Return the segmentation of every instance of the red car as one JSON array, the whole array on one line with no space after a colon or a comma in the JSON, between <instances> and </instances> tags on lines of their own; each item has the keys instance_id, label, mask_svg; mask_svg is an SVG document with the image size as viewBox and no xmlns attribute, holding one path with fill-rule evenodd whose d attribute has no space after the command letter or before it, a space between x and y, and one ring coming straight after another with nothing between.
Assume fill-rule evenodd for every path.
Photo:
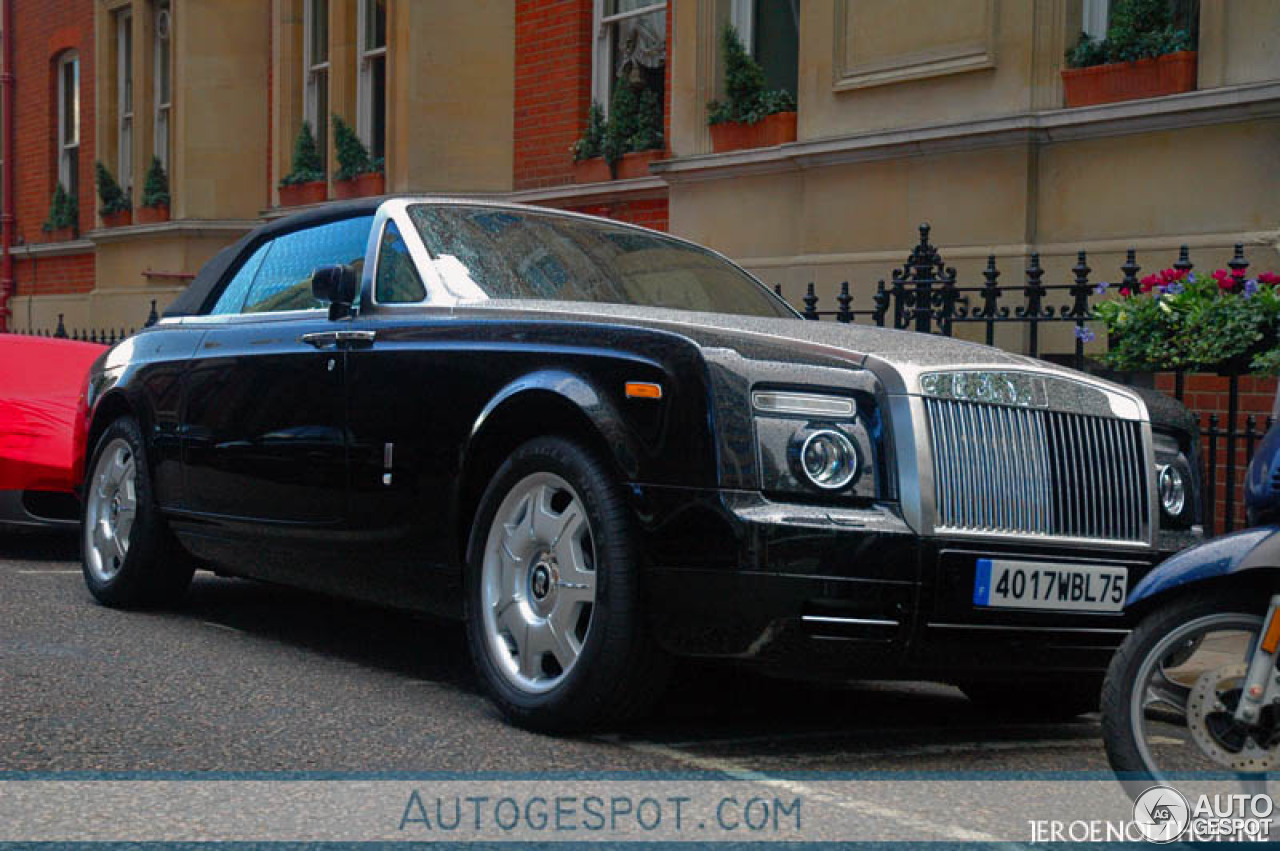
<instances>
[{"instance_id":1,"label":"red car","mask_svg":"<svg viewBox=\"0 0 1280 851\"><path fill-rule=\"evenodd\" d=\"M79 506L73 490L83 477L83 447L86 435L85 379L91 364L105 351L105 346L62 339L5 334L0 335L0 525L30 527L74 527L79 521Z\"/></svg>"}]
</instances>

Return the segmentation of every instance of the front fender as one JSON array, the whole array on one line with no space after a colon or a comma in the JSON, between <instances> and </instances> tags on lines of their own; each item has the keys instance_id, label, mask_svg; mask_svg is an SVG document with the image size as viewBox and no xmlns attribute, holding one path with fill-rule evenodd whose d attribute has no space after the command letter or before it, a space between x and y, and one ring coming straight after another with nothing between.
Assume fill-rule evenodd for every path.
<instances>
[{"instance_id":1,"label":"front fender","mask_svg":"<svg viewBox=\"0 0 1280 851\"><path fill-rule=\"evenodd\" d=\"M1131 591L1126 606L1131 607L1140 602L1194 582L1231 575L1262 568L1280 568L1280 526L1262 526L1219 537L1178 553L1155 568Z\"/></svg>"},{"instance_id":2,"label":"front fender","mask_svg":"<svg viewBox=\"0 0 1280 851\"><path fill-rule=\"evenodd\" d=\"M507 405L511 404L530 394L551 394L576 409L594 428L611 451L619 467L629 479L638 476L639 455L622 417L612 404L584 377L569 371L557 369L547 369L526 374L500 389L488 402L473 423L463 455L465 459L469 454L471 446L490 420Z\"/></svg>"}]
</instances>

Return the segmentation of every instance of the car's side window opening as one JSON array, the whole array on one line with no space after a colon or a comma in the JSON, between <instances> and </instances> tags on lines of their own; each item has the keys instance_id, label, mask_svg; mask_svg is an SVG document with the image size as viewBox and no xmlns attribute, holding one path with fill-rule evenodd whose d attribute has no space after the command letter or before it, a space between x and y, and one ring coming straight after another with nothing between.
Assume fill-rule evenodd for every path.
<instances>
[{"instance_id":1,"label":"car's side window opening","mask_svg":"<svg viewBox=\"0 0 1280 851\"><path fill-rule=\"evenodd\" d=\"M269 241L260 246L240 268L226 286L213 307L209 312L212 315L227 315L239 313L255 277L273 243Z\"/></svg>"},{"instance_id":2,"label":"car's side window opening","mask_svg":"<svg viewBox=\"0 0 1280 851\"><path fill-rule=\"evenodd\" d=\"M346 264L354 266L358 277L362 267L373 216L365 216L329 223L283 235L260 246L233 276L210 311L211 315L272 312L324 307L311 296L310 278L316 268L327 265Z\"/></svg>"},{"instance_id":3,"label":"car's side window opening","mask_svg":"<svg viewBox=\"0 0 1280 851\"><path fill-rule=\"evenodd\" d=\"M395 223L389 220L382 234L375 280L375 291L377 303L384 304L418 303L426 299L426 291L404 239Z\"/></svg>"}]
</instances>

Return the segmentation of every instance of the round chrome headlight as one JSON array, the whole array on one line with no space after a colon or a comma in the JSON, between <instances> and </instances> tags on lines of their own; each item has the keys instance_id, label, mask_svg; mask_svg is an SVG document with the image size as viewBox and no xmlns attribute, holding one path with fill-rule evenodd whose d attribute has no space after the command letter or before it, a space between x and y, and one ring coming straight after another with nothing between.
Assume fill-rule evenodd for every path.
<instances>
[{"instance_id":1,"label":"round chrome headlight","mask_svg":"<svg viewBox=\"0 0 1280 851\"><path fill-rule=\"evenodd\" d=\"M1187 483L1183 472L1176 465L1161 465L1158 469L1158 493L1162 509L1166 515L1172 518L1180 517L1186 505Z\"/></svg>"},{"instance_id":2,"label":"round chrome headlight","mask_svg":"<svg viewBox=\"0 0 1280 851\"><path fill-rule=\"evenodd\" d=\"M799 452L799 465L806 479L816 487L826 490L837 490L848 486L858 474L859 460L856 448L850 439L841 432L831 429L822 429L813 432L804 439Z\"/></svg>"}]
</instances>

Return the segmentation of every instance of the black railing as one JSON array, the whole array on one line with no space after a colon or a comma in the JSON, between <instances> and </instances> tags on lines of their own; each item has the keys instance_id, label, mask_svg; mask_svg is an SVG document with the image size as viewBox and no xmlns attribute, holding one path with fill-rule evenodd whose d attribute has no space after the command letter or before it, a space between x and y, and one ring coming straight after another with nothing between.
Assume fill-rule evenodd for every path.
<instances>
[{"instance_id":1,"label":"black railing","mask_svg":"<svg viewBox=\"0 0 1280 851\"><path fill-rule=\"evenodd\" d=\"M1096 339L1094 305L1116 287L1138 292L1142 268L1132 247L1110 281L1094 279L1086 251L1077 252L1069 283L1046 283L1039 253L1031 253L1019 283L1003 283L995 254L988 255L981 274L982 284L958 284L956 270L945 263L930 239L930 225L920 225L919 241L902 266L893 270L888 280L880 279L867 307L855 307L848 281L838 284L835 309L821 309L814 282L807 285L800 299L802 316L813 321L828 318L848 324L868 320L878 326L952 336L961 325L978 325L984 342L996 346L998 326L1016 324L1025 330L1022 354L1061 361L1082 371L1110 372L1086 356L1086 344ZM1205 520L1208 533L1233 531L1239 519L1238 485L1244 481L1238 450L1243 445L1246 466L1259 439L1273 421L1269 416L1263 424L1255 414L1240 418L1240 375L1228 377L1225 419L1214 413L1196 412L1201 427L1208 501ZM1070 352L1043 352L1042 326L1071 324L1074 338ZM1242 244L1236 244L1227 266L1243 278L1249 266ZM1172 268L1189 273L1193 268L1188 247L1183 245ZM1174 396L1185 400L1185 374L1174 373ZM1225 484L1224 500L1216 499L1219 481ZM785 299L781 284L774 291Z\"/></svg>"},{"instance_id":2,"label":"black railing","mask_svg":"<svg viewBox=\"0 0 1280 851\"><path fill-rule=\"evenodd\" d=\"M17 330L9 332L13 334L63 339L109 345L113 345L136 333L136 328L113 328L67 329L64 320L64 314L59 313L55 328ZM143 325L144 328L152 326L158 321L159 317L156 307L156 300L151 300L149 313Z\"/></svg>"}]
</instances>

